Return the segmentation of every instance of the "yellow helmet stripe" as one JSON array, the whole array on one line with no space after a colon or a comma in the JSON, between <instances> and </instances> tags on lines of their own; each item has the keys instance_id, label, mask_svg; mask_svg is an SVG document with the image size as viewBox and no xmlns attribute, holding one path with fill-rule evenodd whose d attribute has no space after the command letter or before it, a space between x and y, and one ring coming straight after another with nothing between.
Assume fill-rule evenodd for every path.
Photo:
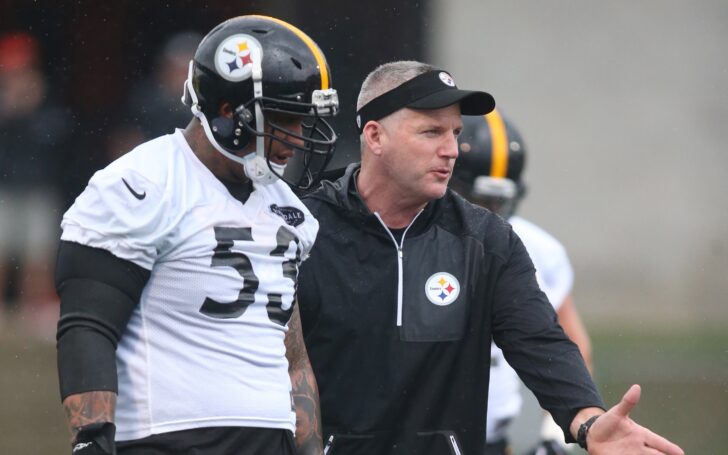
<instances>
[{"instance_id":1,"label":"yellow helmet stripe","mask_svg":"<svg viewBox=\"0 0 728 455\"><path fill-rule=\"evenodd\" d=\"M260 15L253 16L267 19L277 23L289 29L305 43L313 54L319 68L321 75L321 89L325 90L329 88L329 77L328 70L325 59L321 51L311 38L302 31L294 26L282 20L273 17Z\"/></svg>"},{"instance_id":2,"label":"yellow helmet stripe","mask_svg":"<svg viewBox=\"0 0 728 455\"><path fill-rule=\"evenodd\" d=\"M490 176L497 178L505 178L507 174L508 162L508 139L505 124L501 115L496 109L484 116L489 128L491 135L491 153L492 157L491 162Z\"/></svg>"}]
</instances>

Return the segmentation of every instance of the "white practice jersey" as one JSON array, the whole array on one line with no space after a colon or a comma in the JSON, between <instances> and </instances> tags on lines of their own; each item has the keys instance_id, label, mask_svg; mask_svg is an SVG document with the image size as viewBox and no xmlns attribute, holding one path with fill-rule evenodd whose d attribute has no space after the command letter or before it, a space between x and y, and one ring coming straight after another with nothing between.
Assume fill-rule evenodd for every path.
<instances>
[{"instance_id":1,"label":"white practice jersey","mask_svg":"<svg viewBox=\"0 0 728 455\"><path fill-rule=\"evenodd\" d=\"M298 266L312 248L319 224L283 181L255 187L245 204L232 197L226 188L194 154L179 129L174 133L141 145L94 175L87 187L64 216L62 240L100 248L151 271L151 276L117 348L119 394L116 412L117 440L137 439L154 434L201 427L230 426L277 428L295 431L295 413L293 409L284 340L294 298Z\"/></svg>"},{"instance_id":2,"label":"white practice jersey","mask_svg":"<svg viewBox=\"0 0 728 455\"><path fill-rule=\"evenodd\" d=\"M540 287L556 310L571 292L573 284L573 270L565 250L561 243L545 231L534 224L520 217L513 216L509 220L516 234L520 237L530 256L536 269L536 276ZM486 441L496 441L505 437L506 428L499 427L497 423L502 420L514 418L520 411L522 400L520 393L520 380L514 370L508 365L501 350L493 343L491 347L491 364L487 416Z\"/></svg>"}]
</instances>

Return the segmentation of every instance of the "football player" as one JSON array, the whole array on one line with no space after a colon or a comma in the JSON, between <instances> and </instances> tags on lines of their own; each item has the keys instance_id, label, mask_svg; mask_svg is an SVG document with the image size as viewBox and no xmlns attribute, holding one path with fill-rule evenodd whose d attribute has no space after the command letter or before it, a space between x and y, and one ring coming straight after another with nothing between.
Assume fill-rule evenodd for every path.
<instances>
[{"instance_id":1,"label":"football player","mask_svg":"<svg viewBox=\"0 0 728 455\"><path fill-rule=\"evenodd\" d=\"M539 284L557 313L561 327L577 345L589 368L591 369L591 350L590 339L572 300L573 271L565 250L561 243L543 229L515 214L518 204L527 191L521 175L525 166L527 150L520 134L513 124L496 109L487 115L478 117L463 117L463 130L459 138L459 156L455 164L450 186L471 201L499 214L508 220L524 244L535 266ZM508 443L507 434L510 422L519 414L521 406L520 381L516 373L507 363L502 352L496 345L491 344L491 365L486 428L486 455L500 455L508 453ZM563 433L547 412L543 420L540 445L532 452L542 455L556 455L565 454L568 447L564 440Z\"/></svg>"},{"instance_id":2,"label":"football player","mask_svg":"<svg viewBox=\"0 0 728 455\"><path fill-rule=\"evenodd\" d=\"M60 390L69 425L73 454L168 454L191 453L244 454L317 454L322 453L317 388L303 343L295 298L298 267L311 250L319 225L290 188L307 188L331 157L337 137L324 118L336 114L339 104L325 57L315 42L292 24L267 16L240 16L217 25L200 43L190 64L182 100L194 114L186 128L142 144L96 173L65 215L55 279L62 306L57 336Z\"/></svg>"}]
</instances>

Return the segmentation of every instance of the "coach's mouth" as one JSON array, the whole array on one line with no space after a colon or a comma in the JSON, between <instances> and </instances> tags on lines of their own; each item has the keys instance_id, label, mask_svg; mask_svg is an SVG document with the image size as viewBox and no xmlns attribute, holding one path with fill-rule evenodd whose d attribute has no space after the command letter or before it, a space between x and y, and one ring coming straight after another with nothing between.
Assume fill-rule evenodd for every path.
<instances>
[{"instance_id":1,"label":"coach's mouth","mask_svg":"<svg viewBox=\"0 0 728 455\"><path fill-rule=\"evenodd\" d=\"M437 176L442 179L446 179L450 177L451 173L451 169L448 167L439 167L441 168L436 168L431 170L431 172Z\"/></svg>"}]
</instances>

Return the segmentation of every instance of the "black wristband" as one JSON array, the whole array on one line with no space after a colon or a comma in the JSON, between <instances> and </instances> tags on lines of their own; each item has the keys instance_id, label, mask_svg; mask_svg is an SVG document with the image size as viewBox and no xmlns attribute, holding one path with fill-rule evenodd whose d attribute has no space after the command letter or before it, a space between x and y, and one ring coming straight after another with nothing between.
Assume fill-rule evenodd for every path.
<instances>
[{"instance_id":1,"label":"black wristband","mask_svg":"<svg viewBox=\"0 0 728 455\"><path fill-rule=\"evenodd\" d=\"M580 425L577 434L576 441L581 448L587 450L587 436L590 428L600 415L594 415L586 420L585 422Z\"/></svg>"},{"instance_id":2,"label":"black wristband","mask_svg":"<svg viewBox=\"0 0 728 455\"><path fill-rule=\"evenodd\" d=\"M116 455L115 442L115 433L116 429L114 423L108 422L98 422L81 427L72 446L72 455Z\"/></svg>"}]
</instances>

